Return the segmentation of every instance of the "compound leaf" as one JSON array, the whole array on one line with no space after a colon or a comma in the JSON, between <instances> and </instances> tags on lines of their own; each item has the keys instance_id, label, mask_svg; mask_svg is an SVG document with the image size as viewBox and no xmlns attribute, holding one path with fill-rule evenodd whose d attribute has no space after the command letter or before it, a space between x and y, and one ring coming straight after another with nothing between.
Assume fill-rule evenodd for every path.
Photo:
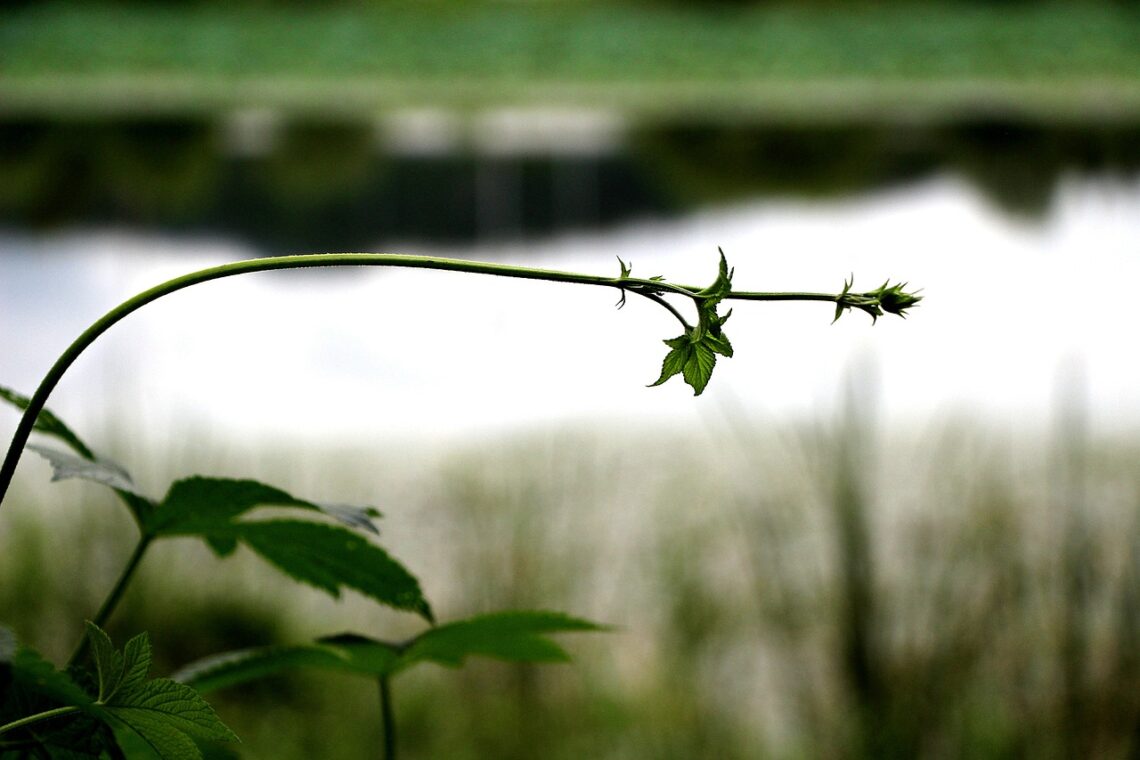
<instances>
[{"instance_id":1,"label":"compound leaf","mask_svg":"<svg viewBox=\"0 0 1140 760\"><path fill-rule=\"evenodd\" d=\"M149 641L145 633L131 639L122 652L116 650L107 634L90 621L87 627L98 683L99 697L87 709L92 714L110 725L120 724L127 727L162 760L201 760L202 754L194 740L234 741L238 738L226 727L199 694L188 686L166 679L147 679L151 658Z\"/></svg>"},{"instance_id":2,"label":"compound leaf","mask_svg":"<svg viewBox=\"0 0 1140 760\"><path fill-rule=\"evenodd\" d=\"M671 349L664 359L660 376L650 387L661 385L674 375L682 373L692 351L692 343L687 334L663 341Z\"/></svg>"},{"instance_id":3,"label":"compound leaf","mask_svg":"<svg viewBox=\"0 0 1140 760\"><path fill-rule=\"evenodd\" d=\"M76 454L63 452L47 447L32 444L26 447L47 458L53 469L53 481L69 478L83 478L109 486L114 490L140 523L144 522L153 508L153 502L137 489L126 470L111 462L99 459L62 421L45 408L38 416L33 429L62 441ZM0 387L0 399L5 400L21 409L26 409L30 403L29 399L6 388Z\"/></svg>"},{"instance_id":4,"label":"compound leaf","mask_svg":"<svg viewBox=\"0 0 1140 760\"><path fill-rule=\"evenodd\" d=\"M698 316L697 326L686 326L683 335L665 341L670 350L664 359L660 376L650 387L660 385L675 375L681 374L685 382L693 388L695 395L700 395L707 386L716 364L716 354L731 358L733 351L731 343L721 328L731 315L731 310L722 316L717 313L718 306L723 299L730 295L733 270L729 269L724 254L721 249L718 275L714 283L694 295Z\"/></svg>"},{"instance_id":5,"label":"compound leaf","mask_svg":"<svg viewBox=\"0 0 1140 760\"><path fill-rule=\"evenodd\" d=\"M430 606L424 597L416 578L381 548L357 533L340 526L295 520L233 522L212 531L213 535L239 540L295 580L315 586L336 597L343 587L354 589L385 605L417 613L430 622L433 618Z\"/></svg>"},{"instance_id":6,"label":"compound leaf","mask_svg":"<svg viewBox=\"0 0 1140 760\"><path fill-rule=\"evenodd\" d=\"M186 684L203 693L275 675L285 671L301 668L313 668L331 670L342 669L343 662L335 652L317 644L262 647L217 654L198 660L182 668L172 676L173 680Z\"/></svg>"},{"instance_id":7,"label":"compound leaf","mask_svg":"<svg viewBox=\"0 0 1140 760\"><path fill-rule=\"evenodd\" d=\"M401 657L401 668L418 661L431 661L454 667L460 666L468 656L478 655L516 662L564 662L571 659L562 648L545 635L552 633L598 631L606 630L603 626L557 612L537 611L505 611L478 616L430 629L413 641Z\"/></svg>"},{"instance_id":8,"label":"compound leaf","mask_svg":"<svg viewBox=\"0 0 1140 760\"><path fill-rule=\"evenodd\" d=\"M197 661L183 668L174 675L174 679L192 686L201 693L232 686L299 668L330 670L375 677L390 674L399 662L399 649L397 645L353 635L342 635L302 645L265 647L236 651L213 656Z\"/></svg>"},{"instance_id":9,"label":"compound leaf","mask_svg":"<svg viewBox=\"0 0 1140 760\"><path fill-rule=\"evenodd\" d=\"M431 610L414 576L380 548L345 526L376 532L372 521L381 514L375 508L340 505L322 505L295 497L279 489L251 480L192 477L173 484L146 527L153 536L194 536L204 539L219 556L226 556L241 542L291 577L339 597L342 588L352 588L384 604L417 613L431 621ZM330 515L342 524L336 525L300 520L239 520L248 512L258 506L290 507Z\"/></svg>"},{"instance_id":10,"label":"compound leaf","mask_svg":"<svg viewBox=\"0 0 1140 760\"><path fill-rule=\"evenodd\" d=\"M567 653L547 636L552 633L602 631L606 627L560 613L541 611L509 611L478 616L433 628L407 642L396 644L354 634L342 634L299 645L265 647L231 652L204 658L181 669L174 678L202 692L228 687L298 668L315 668L371 677L392 675L417 663L429 661L453 667L460 666L469 656L485 656L515 662L564 662L569 660Z\"/></svg>"},{"instance_id":11,"label":"compound leaf","mask_svg":"<svg viewBox=\"0 0 1140 760\"><path fill-rule=\"evenodd\" d=\"M685 363L682 373L685 382L693 388L695 395L700 395L707 385L716 364L716 354L705 340L693 344L692 350Z\"/></svg>"}]
</instances>

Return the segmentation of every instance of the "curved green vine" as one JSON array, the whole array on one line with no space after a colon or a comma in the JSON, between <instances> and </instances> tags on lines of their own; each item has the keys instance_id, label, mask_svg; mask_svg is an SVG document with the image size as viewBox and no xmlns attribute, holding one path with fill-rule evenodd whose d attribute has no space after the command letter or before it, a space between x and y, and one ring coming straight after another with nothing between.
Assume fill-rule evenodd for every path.
<instances>
[{"instance_id":1,"label":"curved green vine","mask_svg":"<svg viewBox=\"0 0 1140 760\"><path fill-rule=\"evenodd\" d=\"M726 300L782 301L818 301L836 304L836 319L851 308L862 310L875 320L885 312L900 315L918 303L922 296L904 291L905 284L890 286L888 282L878 289L864 293L851 293L851 279L838 294L742 292L731 290L731 274L722 250L720 271L714 284L705 288L669 283L661 277L637 278L631 275L631 266L620 260L620 276L611 277L456 259L390 254L364 253L307 254L245 260L212 267L176 277L133 296L107 312L72 342L52 365L30 398L23 400L24 411L0 468L0 504L6 495L23 450L34 428L52 424L53 417L44 409L49 396L70 367L85 350L115 324L147 304L188 287L231 276L273 270L353 266L372 266L428 269L616 288L622 292L619 307L624 305L626 293L631 292L661 305L681 323L684 331L680 337L665 341L670 348L656 385L679 373L698 395L705 389L717 355L732 356L732 348L721 328L730 314L718 315L719 304ZM671 295L689 298L697 309L697 325L691 325L665 297Z\"/></svg>"}]
</instances>

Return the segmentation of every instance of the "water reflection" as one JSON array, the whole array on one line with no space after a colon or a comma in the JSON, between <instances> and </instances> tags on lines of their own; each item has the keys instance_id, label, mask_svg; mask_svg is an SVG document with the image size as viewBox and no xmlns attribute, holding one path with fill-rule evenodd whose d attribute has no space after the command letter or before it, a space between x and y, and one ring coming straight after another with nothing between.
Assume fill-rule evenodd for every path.
<instances>
[{"instance_id":1,"label":"water reflection","mask_svg":"<svg viewBox=\"0 0 1140 760\"><path fill-rule=\"evenodd\" d=\"M32 120L0 122L0 225L48 228L74 224L123 224L184 232L220 232L271 249L345 250L412 240L448 243L530 238L560 231L594 229L757 197L838 197L920 181L945 171L970 178L990 200L1008 211L1039 217L1046 213L1059 178L1072 174L1130 177L1140 172L1140 124L1093 127L987 122L935 125L774 126L689 124L631 125L614 118L504 114L465 121L440 113L395 114L380 123L305 121L281 122L271 114L245 113L215 122L164 119L53 122Z\"/></svg>"}]
</instances>

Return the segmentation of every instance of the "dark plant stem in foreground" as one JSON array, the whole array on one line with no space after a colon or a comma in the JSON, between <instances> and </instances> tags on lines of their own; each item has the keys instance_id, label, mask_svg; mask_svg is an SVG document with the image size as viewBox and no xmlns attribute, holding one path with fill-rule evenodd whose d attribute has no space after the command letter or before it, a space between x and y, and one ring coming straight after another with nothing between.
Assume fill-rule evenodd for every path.
<instances>
[{"instance_id":1,"label":"dark plant stem in foreground","mask_svg":"<svg viewBox=\"0 0 1140 760\"><path fill-rule=\"evenodd\" d=\"M124 594L135 574L147 549L148 549L153 537L145 535L141 536L116 583L100 607L92 621L96 626L103 628ZM69 660L69 666L78 665L86 656L90 645L88 636L83 636Z\"/></svg>"},{"instance_id":2,"label":"dark plant stem in foreground","mask_svg":"<svg viewBox=\"0 0 1140 760\"><path fill-rule=\"evenodd\" d=\"M699 305L710 296L701 288L670 283L661 280L630 277L625 264L621 276L610 277L445 258L369 253L339 253L335 254L309 254L245 260L208 268L174 278L133 296L107 312L72 342L51 367L29 400L0 469L0 504L5 497L24 447L49 396L66 372L87 347L122 319L155 300L191 286L227 277L261 271L344 266L373 266L428 269L607 287L635 293L666 307L688 331L690 326L675 308L665 302L661 296L672 294L690 298ZM810 293L724 292L717 299L772 301L817 301L837 304L836 319L843 311L853 308L863 310L874 318L887 311L901 315L903 310L917 302L920 297L902 292L901 285L864 293L850 292L851 282L846 282L843 292L836 294Z\"/></svg>"},{"instance_id":3,"label":"dark plant stem in foreground","mask_svg":"<svg viewBox=\"0 0 1140 760\"><path fill-rule=\"evenodd\" d=\"M396 760L396 730L390 682L390 677L386 675L378 678L383 736L383 760Z\"/></svg>"}]
</instances>

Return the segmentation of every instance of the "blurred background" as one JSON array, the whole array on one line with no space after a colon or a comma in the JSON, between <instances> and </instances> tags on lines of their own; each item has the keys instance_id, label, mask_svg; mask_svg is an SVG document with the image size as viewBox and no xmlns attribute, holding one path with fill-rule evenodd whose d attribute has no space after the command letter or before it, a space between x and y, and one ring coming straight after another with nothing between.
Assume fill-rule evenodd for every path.
<instances>
[{"instance_id":1,"label":"blurred background","mask_svg":"<svg viewBox=\"0 0 1140 760\"><path fill-rule=\"evenodd\" d=\"M824 305L739 304L728 327L736 350L699 399L677 380L649 390L675 328L662 310L583 288L433 273L362 270L272 273L214 283L165 299L119 325L78 363L52 397L51 408L155 495L189 473L258 478L310 499L375 504L386 512L383 544L418 575L441 620L505 608L554 608L617 626L615 633L567 638L575 665L534 668L479 662L459 671L428 667L397 680L396 706L406 758L1140 757L1140 368L1134 332L1140 245L1140 4L1127 0L1022 1L558 0L395 2L9 2L0 3L0 384L29 394L55 357L89 323L126 297L178 273L252 256L349 250L442 255L617 275L619 256L639 275L710 283L723 246L740 289L838 291L853 272L857 291L904 279L926 296L907 322L833 316ZM161 673L214 651L353 630L388 639L418 631L411 617L294 588L246 555L218 562L199 546L159 544L111 629L116 638L151 630ZM96 486L50 484L47 464L26 455L0 519L0 620L58 660L119 573L133 538L128 520ZM374 685L303 673L214 697L247 758L359 758L379 754ZM17 415L0 411L0 438L11 435Z\"/></svg>"}]
</instances>

